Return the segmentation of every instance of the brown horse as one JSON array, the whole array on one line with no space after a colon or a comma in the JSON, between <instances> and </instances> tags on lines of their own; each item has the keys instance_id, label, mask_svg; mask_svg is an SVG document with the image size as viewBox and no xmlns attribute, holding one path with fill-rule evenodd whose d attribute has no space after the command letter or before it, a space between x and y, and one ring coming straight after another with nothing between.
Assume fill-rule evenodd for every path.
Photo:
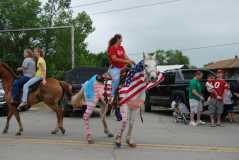
<instances>
[{"instance_id":1,"label":"brown horse","mask_svg":"<svg viewBox=\"0 0 239 160\"><path fill-rule=\"evenodd\" d=\"M59 104L62 99L64 95L64 93L71 94L71 87L68 83L51 78L47 79L47 83L44 85L40 84L40 86L34 91L29 94L28 99L28 106L31 106L40 102L43 102L48 106L56 113L57 121L57 125L55 129L50 133L55 134L60 130L64 135L65 131L65 130L63 126L64 110L63 108L59 106ZM5 99L7 103L8 107L8 114L6 124L3 133L7 133L8 132L9 124L11 118L14 114L19 126L19 129L16 135L21 135L23 131L23 128L19 112L18 113L17 108L18 104L12 104L11 101L12 97L11 94L12 86L14 81L17 77L15 73L13 71L7 64L3 63L0 62L0 77L2 80L3 84L3 88L5 92Z\"/></svg>"}]
</instances>

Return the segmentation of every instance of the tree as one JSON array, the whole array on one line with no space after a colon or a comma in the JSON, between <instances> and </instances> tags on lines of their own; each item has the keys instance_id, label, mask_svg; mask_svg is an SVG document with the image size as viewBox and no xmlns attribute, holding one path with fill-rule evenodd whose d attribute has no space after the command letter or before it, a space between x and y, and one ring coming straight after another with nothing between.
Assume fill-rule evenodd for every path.
<instances>
[{"instance_id":1,"label":"tree","mask_svg":"<svg viewBox=\"0 0 239 160\"><path fill-rule=\"evenodd\" d=\"M72 10L70 8L70 0L48 0L44 7L43 14L41 18L43 24L50 27L55 26L69 26L73 25L75 29L75 50L76 66L83 65L88 63L90 64L87 58L89 56L89 52L87 49L87 45L85 41L89 34L93 32L94 28L92 26L93 22L87 14L86 12L81 12L74 18L72 14ZM61 77L63 72L71 68L71 58L70 54L71 50L71 36L70 29L65 29L63 30L57 30L48 32L43 35L42 42L47 54L48 52L48 56L47 60L49 65L50 70L49 74L57 77Z\"/></svg>"},{"instance_id":2,"label":"tree","mask_svg":"<svg viewBox=\"0 0 239 160\"><path fill-rule=\"evenodd\" d=\"M180 64L189 65L189 58L187 56L183 55L184 54L180 51L178 50L170 50L168 51L158 50L155 52L156 56L156 57L160 65L173 65Z\"/></svg>"},{"instance_id":3,"label":"tree","mask_svg":"<svg viewBox=\"0 0 239 160\"><path fill-rule=\"evenodd\" d=\"M40 25L39 22L39 17L37 16L40 12L40 7L41 3L37 0L7 0L9 1L4 1L0 6L0 23L1 29L11 29L20 28L37 27ZM20 64L19 56L20 57L22 57L22 53L24 48L28 48L32 45L32 41L29 39L35 35L35 33L33 32L8 32L6 33L0 33L0 59L3 59L13 67L15 67Z\"/></svg>"},{"instance_id":4,"label":"tree","mask_svg":"<svg viewBox=\"0 0 239 160\"><path fill-rule=\"evenodd\" d=\"M71 8L70 7L71 0L48 0L42 7L39 0L9 0L0 4L0 28L3 29L29 28L40 27L69 26L73 25L75 28L75 41L76 63L78 66L83 64L87 65L89 61L89 56L93 57L91 65L94 65L96 56L90 55L87 49L87 44L85 41L88 35L94 31L92 24L93 23L89 16L84 12L79 13L76 17L73 17ZM15 32L0 33L0 59L2 59L13 67L16 68L22 61L22 53L25 48L41 47L45 51L47 64L48 76L52 76L58 78L62 77L64 71L71 69L71 34L70 29L43 30L39 31Z\"/></svg>"}]
</instances>

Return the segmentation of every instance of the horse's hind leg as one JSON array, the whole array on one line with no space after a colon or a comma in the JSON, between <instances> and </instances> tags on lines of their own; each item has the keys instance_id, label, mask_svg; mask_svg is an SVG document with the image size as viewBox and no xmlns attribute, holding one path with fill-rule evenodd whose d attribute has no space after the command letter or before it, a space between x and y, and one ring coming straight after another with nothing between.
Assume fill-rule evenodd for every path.
<instances>
[{"instance_id":1,"label":"horse's hind leg","mask_svg":"<svg viewBox=\"0 0 239 160\"><path fill-rule=\"evenodd\" d=\"M48 105L56 114L57 122L56 127L52 132L51 130L51 134L57 134L59 131L60 121L60 117L58 109L58 106L56 105L48 104Z\"/></svg>"},{"instance_id":2,"label":"horse's hind leg","mask_svg":"<svg viewBox=\"0 0 239 160\"><path fill-rule=\"evenodd\" d=\"M62 134L65 134L66 131L63 126L64 112L63 108L61 107L59 107L58 110L59 114L58 112L60 121L59 126L60 131L61 129Z\"/></svg>"},{"instance_id":3,"label":"horse's hind leg","mask_svg":"<svg viewBox=\"0 0 239 160\"><path fill-rule=\"evenodd\" d=\"M16 111L16 108L15 110L13 106L10 106L9 109L6 121L5 127L2 133L5 134L8 132L9 126L10 121L13 115Z\"/></svg>"},{"instance_id":4,"label":"horse's hind leg","mask_svg":"<svg viewBox=\"0 0 239 160\"><path fill-rule=\"evenodd\" d=\"M108 105L107 104L105 105L101 104L101 119L104 129L104 133L109 137L113 137L114 135L109 131L108 126L106 120L106 114L108 110Z\"/></svg>"},{"instance_id":5,"label":"horse's hind leg","mask_svg":"<svg viewBox=\"0 0 239 160\"><path fill-rule=\"evenodd\" d=\"M137 145L133 142L132 137L132 133L134 125L136 115L137 111L138 110L129 109L129 126L126 139L126 142L130 147L135 148L136 146Z\"/></svg>"},{"instance_id":6,"label":"horse's hind leg","mask_svg":"<svg viewBox=\"0 0 239 160\"><path fill-rule=\"evenodd\" d=\"M59 131L60 117L58 112L56 109L55 113L56 111L57 123L55 128L52 132L51 130L51 134L57 134Z\"/></svg>"},{"instance_id":7,"label":"horse's hind leg","mask_svg":"<svg viewBox=\"0 0 239 160\"><path fill-rule=\"evenodd\" d=\"M15 112L15 117L17 121L19 126L19 130L16 134L16 136L20 136L22 134L23 130L23 128L20 116L19 112Z\"/></svg>"},{"instance_id":8,"label":"horse's hind leg","mask_svg":"<svg viewBox=\"0 0 239 160\"><path fill-rule=\"evenodd\" d=\"M89 125L89 121L90 117L93 112L96 105L95 103L88 103L87 106L87 108L83 116L83 117L84 133L89 144L95 143L94 142L92 136L92 132Z\"/></svg>"}]
</instances>

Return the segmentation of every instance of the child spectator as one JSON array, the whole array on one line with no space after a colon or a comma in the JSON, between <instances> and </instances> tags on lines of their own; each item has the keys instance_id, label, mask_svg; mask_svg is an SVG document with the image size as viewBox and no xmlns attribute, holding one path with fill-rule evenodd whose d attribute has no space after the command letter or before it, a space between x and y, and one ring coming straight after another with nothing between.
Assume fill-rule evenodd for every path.
<instances>
[{"instance_id":1,"label":"child spectator","mask_svg":"<svg viewBox=\"0 0 239 160\"><path fill-rule=\"evenodd\" d=\"M233 109L234 104L232 99L233 97L232 93L230 89L230 85L228 82L225 87L224 93L223 97L224 109L228 114L229 121L232 123L233 122L235 122L235 118L234 114Z\"/></svg>"},{"instance_id":2,"label":"child spectator","mask_svg":"<svg viewBox=\"0 0 239 160\"><path fill-rule=\"evenodd\" d=\"M214 87L214 83L216 78L213 74L209 74L211 75L208 75L208 77L207 81L205 85L207 90L210 94L209 99L208 97L208 101L209 101L211 97L217 97L218 95Z\"/></svg>"}]
</instances>

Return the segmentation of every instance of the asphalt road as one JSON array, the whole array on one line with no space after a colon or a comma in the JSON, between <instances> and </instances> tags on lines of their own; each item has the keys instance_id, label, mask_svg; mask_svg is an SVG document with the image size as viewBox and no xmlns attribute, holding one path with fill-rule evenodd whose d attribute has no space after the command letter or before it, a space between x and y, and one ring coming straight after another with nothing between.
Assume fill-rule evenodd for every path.
<instances>
[{"instance_id":1,"label":"asphalt road","mask_svg":"<svg viewBox=\"0 0 239 160\"><path fill-rule=\"evenodd\" d=\"M8 135L0 135L0 160L56 160L74 159L87 160L143 160L147 159L154 160L226 160L239 160L239 125L226 123L221 127L211 128L207 126L190 127L180 123L176 124L170 114L162 114L161 112L147 113L144 114L144 123L140 123L140 118L136 121L134 133L135 140L138 144L136 149L129 148L125 145L120 149L116 149L113 144L114 138L108 138L104 135L100 119L96 117L91 119L90 124L93 131L96 143L92 145L88 145L85 140L83 134L83 128L82 119L78 117L70 118L65 118L65 127L67 131L66 135L51 135L50 132L55 126L55 116L51 111L44 109L40 109L22 113L22 117L24 126L24 134L20 137L15 137L16 127L16 122L13 118ZM119 124L113 116L108 118L110 128L114 133ZM5 117L0 117L0 126L2 130L5 122Z\"/></svg>"}]
</instances>

